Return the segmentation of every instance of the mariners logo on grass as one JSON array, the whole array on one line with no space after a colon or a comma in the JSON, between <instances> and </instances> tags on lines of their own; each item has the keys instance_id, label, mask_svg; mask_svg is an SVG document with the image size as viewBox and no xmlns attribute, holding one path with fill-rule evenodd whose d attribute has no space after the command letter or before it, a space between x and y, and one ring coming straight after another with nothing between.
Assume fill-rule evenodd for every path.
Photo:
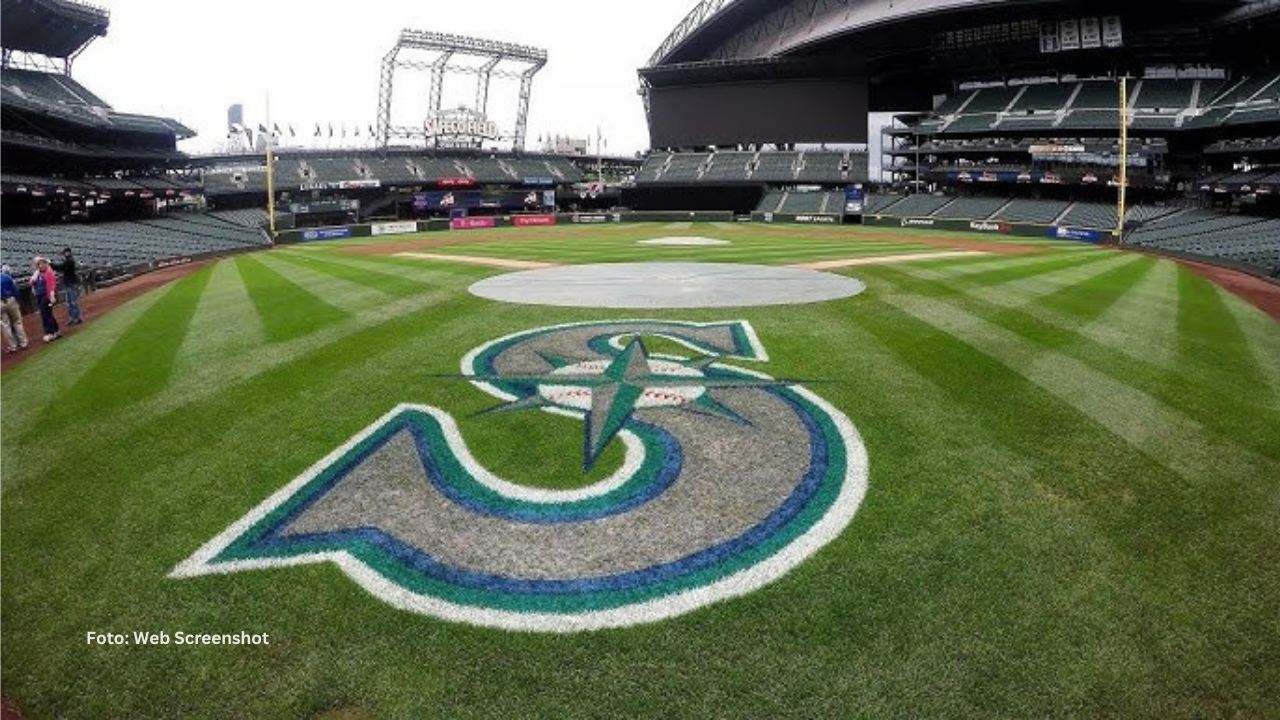
<instances>
[{"instance_id":1,"label":"mariners logo on grass","mask_svg":"<svg viewBox=\"0 0 1280 720\"><path fill-rule=\"evenodd\" d=\"M838 535L852 518L865 492L868 461L860 438L849 419L797 381L778 380L741 366L743 362L766 362L766 353L749 324L629 320L554 326L513 334L473 350L462 360L462 378L501 401L490 412L536 411L568 415L583 421L583 468L590 470L613 442L625 449L622 465L606 479L574 490L537 489L497 477L474 460L451 415L434 407L401 405L379 419L212 540L172 571L178 577L332 561L372 594L399 608L456 621L515 630L569 632L656 621L759 588L781 576ZM643 341L661 337L690 350L686 357L650 354Z\"/></svg>"}]
</instances>

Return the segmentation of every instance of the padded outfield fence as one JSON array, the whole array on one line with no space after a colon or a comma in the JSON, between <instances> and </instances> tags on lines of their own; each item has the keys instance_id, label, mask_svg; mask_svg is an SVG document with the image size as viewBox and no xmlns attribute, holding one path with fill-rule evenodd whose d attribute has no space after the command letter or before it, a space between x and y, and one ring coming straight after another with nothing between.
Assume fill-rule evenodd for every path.
<instances>
[{"instance_id":1,"label":"padded outfield fence","mask_svg":"<svg viewBox=\"0 0 1280 720\"><path fill-rule=\"evenodd\" d=\"M874 215L869 215L862 218L862 223L869 226L907 228L918 228L1030 237L1042 237L1089 242L1105 242L1113 237L1111 233L1097 229L988 220L945 219L932 217L905 217Z\"/></svg>"}]
</instances>

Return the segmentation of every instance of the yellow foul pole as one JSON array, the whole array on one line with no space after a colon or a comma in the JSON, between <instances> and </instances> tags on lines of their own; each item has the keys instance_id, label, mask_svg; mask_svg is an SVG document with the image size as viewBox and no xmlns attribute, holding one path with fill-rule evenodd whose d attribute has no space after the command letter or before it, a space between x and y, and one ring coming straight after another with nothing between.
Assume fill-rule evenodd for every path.
<instances>
[{"instance_id":1,"label":"yellow foul pole","mask_svg":"<svg viewBox=\"0 0 1280 720\"><path fill-rule=\"evenodd\" d=\"M276 237L276 223L274 181L273 140L270 110L269 93L266 97L266 136L265 147L267 191L267 206L271 241L274 242Z\"/></svg>"},{"instance_id":2,"label":"yellow foul pole","mask_svg":"<svg viewBox=\"0 0 1280 720\"><path fill-rule=\"evenodd\" d=\"M1119 117L1120 145L1119 184L1117 200L1117 224L1115 232L1116 242L1123 242L1127 204L1127 198L1128 174L1127 170L1128 152L1128 108L1127 77L1121 77L1119 87Z\"/></svg>"}]
</instances>

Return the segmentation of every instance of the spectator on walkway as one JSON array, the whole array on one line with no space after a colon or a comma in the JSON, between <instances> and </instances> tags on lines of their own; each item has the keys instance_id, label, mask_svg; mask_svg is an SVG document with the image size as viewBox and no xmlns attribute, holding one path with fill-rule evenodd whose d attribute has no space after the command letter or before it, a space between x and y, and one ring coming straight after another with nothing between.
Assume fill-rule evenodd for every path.
<instances>
[{"instance_id":1,"label":"spectator on walkway","mask_svg":"<svg viewBox=\"0 0 1280 720\"><path fill-rule=\"evenodd\" d=\"M70 247L65 247L62 252L63 262L53 264L53 268L62 274L62 278L68 314L68 324L74 326L82 323L82 316L78 301L80 294L81 280L77 269L77 265Z\"/></svg>"},{"instance_id":2,"label":"spectator on walkway","mask_svg":"<svg viewBox=\"0 0 1280 720\"><path fill-rule=\"evenodd\" d=\"M16 284L12 276L10 267L6 264L0 267L0 331L2 331L4 345L8 351L15 352L28 346L28 340L22 322L21 311L18 300L18 292Z\"/></svg>"},{"instance_id":3,"label":"spectator on walkway","mask_svg":"<svg viewBox=\"0 0 1280 720\"><path fill-rule=\"evenodd\" d=\"M36 257L33 262L35 270L31 280L31 286L41 318L44 331L43 341L47 343L60 338L60 330L53 312L53 306L56 302L56 275L53 270L48 259L43 257Z\"/></svg>"}]
</instances>

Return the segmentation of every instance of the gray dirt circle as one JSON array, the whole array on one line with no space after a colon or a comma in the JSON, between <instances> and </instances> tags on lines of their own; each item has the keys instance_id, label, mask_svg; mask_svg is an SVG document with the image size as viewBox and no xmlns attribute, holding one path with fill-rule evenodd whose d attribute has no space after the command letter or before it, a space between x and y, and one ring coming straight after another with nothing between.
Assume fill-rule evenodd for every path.
<instances>
[{"instance_id":1,"label":"gray dirt circle","mask_svg":"<svg viewBox=\"0 0 1280 720\"><path fill-rule=\"evenodd\" d=\"M586 308L644 309L678 309L783 305L821 302L853 296L865 291L865 284L853 278L809 269L721 263L673 262L647 262L564 266L505 274L480 281L470 286L470 292L480 297L509 303Z\"/></svg>"}]
</instances>

